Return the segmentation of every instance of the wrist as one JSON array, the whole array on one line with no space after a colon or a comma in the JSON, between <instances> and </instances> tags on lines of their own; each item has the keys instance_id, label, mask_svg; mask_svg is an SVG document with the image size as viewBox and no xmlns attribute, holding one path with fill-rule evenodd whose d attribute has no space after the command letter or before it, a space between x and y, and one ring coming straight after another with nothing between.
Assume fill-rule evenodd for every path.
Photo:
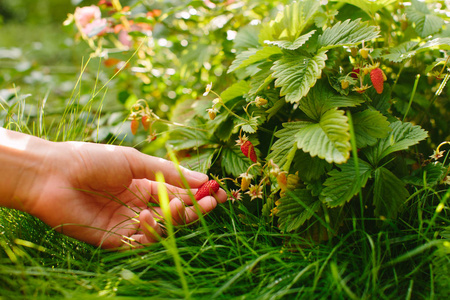
<instances>
[{"instance_id":1,"label":"wrist","mask_svg":"<svg viewBox=\"0 0 450 300\"><path fill-rule=\"evenodd\" d=\"M33 198L32 193L39 189L37 182L42 179L42 172L48 156L51 142L32 136L0 128L0 165L2 170L0 173L0 206L12 208L28 212L29 208L32 204Z\"/></svg>"}]
</instances>

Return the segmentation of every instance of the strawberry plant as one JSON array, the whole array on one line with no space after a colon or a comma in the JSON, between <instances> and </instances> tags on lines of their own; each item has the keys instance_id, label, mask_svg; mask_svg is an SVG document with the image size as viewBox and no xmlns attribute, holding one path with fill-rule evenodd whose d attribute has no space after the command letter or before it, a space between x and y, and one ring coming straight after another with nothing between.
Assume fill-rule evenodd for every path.
<instances>
[{"instance_id":1,"label":"strawberry plant","mask_svg":"<svg viewBox=\"0 0 450 300\"><path fill-rule=\"evenodd\" d=\"M428 138L427 122L418 122L424 116L417 110L422 104L429 108L441 95L449 76L447 69L450 33L443 29L445 15L427 7L425 3L413 0L407 7L390 0L378 1L321 1L307 0L290 3L272 19L256 25L249 25L238 31L235 41L236 57L227 70L227 82L234 81L219 93L214 82L208 85L202 98L182 101L173 110L173 121L182 122L189 126L176 129L170 135L170 144L180 155L182 164L197 170L235 178L233 187L247 194L242 198L244 205L252 205L251 201L260 198L263 204L262 214L268 220L277 221L280 230L286 232L299 231L315 223L317 233L335 234L348 215L384 220L396 218L410 196L409 187L423 175L411 171L418 159L411 148ZM438 71L441 79L432 100L414 101L415 95L430 96L430 88L416 89L418 82L410 73L410 65L415 63L415 71L430 76ZM430 164L422 159L422 163L438 184L445 172L438 164ZM428 67L421 63L425 59L432 62Z\"/></svg>"}]
</instances>

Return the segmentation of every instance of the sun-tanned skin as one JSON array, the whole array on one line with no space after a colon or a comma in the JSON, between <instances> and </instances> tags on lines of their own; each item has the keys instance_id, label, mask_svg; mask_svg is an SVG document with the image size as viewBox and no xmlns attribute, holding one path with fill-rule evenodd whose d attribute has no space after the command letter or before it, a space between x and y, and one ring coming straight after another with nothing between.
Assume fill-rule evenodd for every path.
<instances>
[{"instance_id":1,"label":"sun-tanned skin","mask_svg":"<svg viewBox=\"0 0 450 300\"><path fill-rule=\"evenodd\" d=\"M181 172L172 162L159 158L143 154L133 148L81 142L51 142L32 136L0 128L0 206L18 209L37 217L55 229L69 236L103 248L120 248L129 243L136 246L156 242L163 233L161 224L154 219L161 217L161 210L158 205L158 184L155 180L155 173L161 172L165 179L170 201L171 218L174 224L190 223L200 218L192 202L193 196L199 187L208 180L207 175L181 168ZM207 213L216 207L218 203L226 202L226 192L220 189L215 195L203 197L198 203L202 213ZM184 187L183 182L187 182L190 187Z\"/></svg>"}]
</instances>

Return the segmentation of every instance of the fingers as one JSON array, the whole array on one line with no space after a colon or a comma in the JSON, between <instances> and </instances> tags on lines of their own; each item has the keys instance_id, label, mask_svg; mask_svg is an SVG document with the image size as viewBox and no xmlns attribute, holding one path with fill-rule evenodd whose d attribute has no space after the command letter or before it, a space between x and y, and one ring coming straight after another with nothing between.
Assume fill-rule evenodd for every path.
<instances>
[{"instance_id":1,"label":"fingers","mask_svg":"<svg viewBox=\"0 0 450 300\"><path fill-rule=\"evenodd\" d=\"M177 168L173 162L160 158L144 154L133 148L122 147L122 149L126 158L127 159L134 178L145 178L154 180L156 172L162 172L167 183L180 187L184 186L182 176L189 185L189 186L195 188L200 186L208 180L208 176L202 173L191 171L180 166L181 176Z\"/></svg>"},{"instance_id":2,"label":"fingers","mask_svg":"<svg viewBox=\"0 0 450 300\"><path fill-rule=\"evenodd\" d=\"M135 239L137 243L144 244L148 244L153 243L159 241L163 233L161 226L156 221L152 214L149 210L145 209L140 212L139 217L140 224L140 228L143 234L144 235L136 235Z\"/></svg>"},{"instance_id":3,"label":"fingers","mask_svg":"<svg viewBox=\"0 0 450 300\"><path fill-rule=\"evenodd\" d=\"M130 191L135 194L131 195L135 197L137 196L140 200L144 200L152 203L159 203L158 194L158 183L147 179L134 179L130 187ZM165 184L169 196L169 200L176 198L178 198L184 201L188 201L193 194L189 190L168 184Z\"/></svg>"}]
</instances>

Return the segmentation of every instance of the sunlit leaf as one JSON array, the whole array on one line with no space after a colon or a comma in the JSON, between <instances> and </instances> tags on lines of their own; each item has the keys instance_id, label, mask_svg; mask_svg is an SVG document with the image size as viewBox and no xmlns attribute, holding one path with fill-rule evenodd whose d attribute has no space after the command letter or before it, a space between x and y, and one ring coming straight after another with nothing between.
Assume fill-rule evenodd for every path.
<instances>
[{"instance_id":1,"label":"sunlit leaf","mask_svg":"<svg viewBox=\"0 0 450 300\"><path fill-rule=\"evenodd\" d=\"M355 6L361 9L370 15L374 15L377 11L391 4L396 2L398 0L375 0L377 1L369 0L330 0L333 2L341 2L350 4Z\"/></svg>"},{"instance_id":2,"label":"sunlit leaf","mask_svg":"<svg viewBox=\"0 0 450 300\"><path fill-rule=\"evenodd\" d=\"M335 109L330 109L321 116L319 123L310 123L299 131L295 136L298 148L309 153L312 157L316 156L330 163L336 163L340 164L346 162L349 157L351 147L348 120L343 111Z\"/></svg>"},{"instance_id":3,"label":"sunlit leaf","mask_svg":"<svg viewBox=\"0 0 450 300\"><path fill-rule=\"evenodd\" d=\"M243 68L256 63L262 62L267 59L271 56L277 54L281 54L281 49L276 47L265 47L258 49L252 48L239 54L228 69L228 73L232 72L238 69Z\"/></svg>"},{"instance_id":4,"label":"sunlit leaf","mask_svg":"<svg viewBox=\"0 0 450 300\"><path fill-rule=\"evenodd\" d=\"M280 95L285 96L287 102L299 102L308 93L310 89L321 75L322 70L325 66L325 62L327 59L326 50L318 52L314 57L309 57L301 53L293 51L286 51L282 57L274 63L272 76L276 78L275 83L275 87L281 87Z\"/></svg>"},{"instance_id":5,"label":"sunlit leaf","mask_svg":"<svg viewBox=\"0 0 450 300\"><path fill-rule=\"evenodd\" d=\"M424 38L428 36L438 32L442 27L445 23L443 19L436 15L431 12L428 8L426 3L416 0L412 0L411 3L413 5L406 7L406 14L408 19L415 24L415 30L420 37Z\"/></svg>"},{"instance_id":6,"label":"sunlit leaf","mask_svg":"<svg viewBox=\"0 0 450 300\"><path fill-rule=\"evenodd\" d=\"M264 40L265 44L274 45L278 46L279 48L291 50L295 50L299 48L306 43L311 36L317 31L313 30L299 37L293 42L289 41L289 40L269 41L270 40L265 41Z\"/></svg>"},{"instance_id":7,"label":"sunlit leaf","mask_svg":"<svg viewBox=\"0 0 450 300\"><path fill-rule=\"evenodd\" d=\"M358 44L364 41L369 41L379 36L379 32L375 26L369 26L367 22L361 22L361 19L357 19L352 21L349 19L345 21L336 23L333 27L327 28L321 36L319 36L318 42L319 46L324 50L340 46Z\"/></svg>"},{"instance_id":8,"label":"sunlit leaf","mask_svg":"<svg viewBox=\"0 0 450 300\"><path fill-rule=\"evenodd\" d=\"M306 97L300 102L299 107L307 116L316 121L319 121L323 113L332 108L345 107L354 107L359 105L365 100L358 96L346 96L338 94L334 92L326 85L320 81L318 81L315 86L311 89Z\"/></svg>"}]
</instances>

